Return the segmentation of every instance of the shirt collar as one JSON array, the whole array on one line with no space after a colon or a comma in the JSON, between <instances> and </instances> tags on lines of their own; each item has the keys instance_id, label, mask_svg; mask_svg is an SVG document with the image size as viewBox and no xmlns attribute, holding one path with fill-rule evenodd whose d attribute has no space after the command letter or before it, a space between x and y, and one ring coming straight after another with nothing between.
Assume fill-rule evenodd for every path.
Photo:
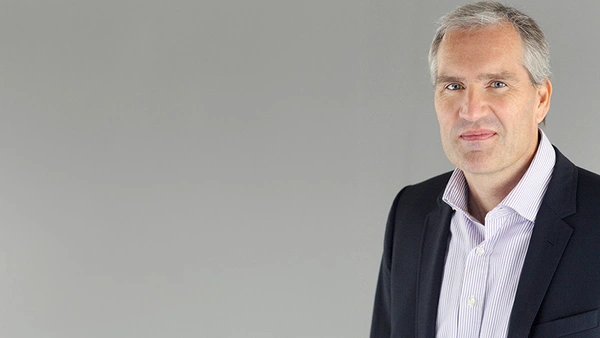
<instances>
[{"instance_id":1,"label":"shirt collar","mask_svg":"<svg viewBox=\"0 0 600 338\"><path fill-rule=\"evenodd\" d=\"M552 174L556 158L555 152L550 142L543 131L539 129L540 137L540 141L535 155L529 167L521 179L512 191L501 201L499 205L513 209L523 217L532 222L534 222ZM447 184L446 188L443 195L443 201L449 205L454 209L458 209L468 215L468 187L464 174L461 169L456 168Z\"/></svg>"}]
</instances>

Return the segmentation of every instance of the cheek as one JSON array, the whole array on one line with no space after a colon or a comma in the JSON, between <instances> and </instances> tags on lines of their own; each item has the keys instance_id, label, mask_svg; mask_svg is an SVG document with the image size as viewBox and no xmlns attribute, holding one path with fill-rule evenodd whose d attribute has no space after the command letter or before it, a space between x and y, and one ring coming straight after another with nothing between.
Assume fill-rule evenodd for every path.
<instances>
[{"instance_id":1,"label":"cheek","mask_svg":"<svg viewBox=\"0 0 600 338\"><path fill-rule=\"evenodd\" d=\"M453 103L451 99L445 98L440 98L436 97L434 102L434 106L436 113L437 118L439 123L442 130L451 128L452 125L456 117L454 113L456 110Z\"/></svg>"},{"instance_id":2,"label":"cheek","mask_svg":"<svg viewBox=\"0 0 600 338\"><path fill-rule=\"evenodd\" d=\"M489 100L489 105L492 112L495 118L501 125L505 126L510 125L514 125L517 120L519 124L524 120L523 111L523 102L517 98L509 96L504 97L499 97L493 98Z\"/></svg>"},{"instance_id":3,"label":"cheek","mask_svg":"<svg viewBox=\"0 0 600 338\"><path fill-rule=\"evenodd\" d=\"M529 129L532 127L537 130L537 124L535 121L533 101L523 98L510 97L505 99L494 102L495 114L501 124L506 127L513 126L509 129L514 129L518 130L525 129Z\"/></svg>"}]
</instances>

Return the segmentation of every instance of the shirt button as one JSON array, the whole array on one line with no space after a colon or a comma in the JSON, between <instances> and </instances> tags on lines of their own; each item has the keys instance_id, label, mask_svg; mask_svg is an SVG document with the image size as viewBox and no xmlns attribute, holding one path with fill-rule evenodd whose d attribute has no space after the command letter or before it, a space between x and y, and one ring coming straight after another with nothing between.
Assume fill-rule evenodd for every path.
<instances>
[{"instance_id":1,"label":"shirt button","mask_svg":"<svg viewBox=\"0 0 600 338\"><path fill-rule=\"evenodd\" d=\"M480 256L484 255L485 251L483 247L477 247L476 250L476 254Z\"/></svg>"},{"instance_id":2,"label":"shirt button","mask_svg":"<svg viewBox=\"0 0 600 338\"><path fill-rule=\"evenodd\" d=\"M474 307L476 304L476 300L474 296L470 296L467 301L467 303L470 307Z\"/></svg>"}]
</instances>

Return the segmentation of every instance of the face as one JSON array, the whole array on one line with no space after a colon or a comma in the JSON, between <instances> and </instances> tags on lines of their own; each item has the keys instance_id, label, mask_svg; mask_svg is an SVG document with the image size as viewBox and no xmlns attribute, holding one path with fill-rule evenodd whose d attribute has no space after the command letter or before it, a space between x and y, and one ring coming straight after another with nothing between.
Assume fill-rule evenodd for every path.
<instances>
[{"instance_id":1,"label":"face","mask_svg":"<svg viewBox=\"0 0 600 338\"><path fill-rule=\"evenodd\" d=\"M472 29L454 29L446 33L439 47L437 58L438 70L435 92L435 108L440 126L443 148L450 161L468 175L511 175L528 166L536 151L538 139L538 125L544 118L549 108L551 85L549 81L537 86L532 84L522 61L523 50L519 33L507 23L485 27Z\"/></svg>"}]
</instances>

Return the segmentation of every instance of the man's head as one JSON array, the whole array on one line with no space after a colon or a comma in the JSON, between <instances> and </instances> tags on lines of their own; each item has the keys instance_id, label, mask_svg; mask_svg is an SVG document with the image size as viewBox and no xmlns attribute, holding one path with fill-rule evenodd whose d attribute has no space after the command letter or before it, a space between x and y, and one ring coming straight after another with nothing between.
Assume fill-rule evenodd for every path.
<instances>
[{"instance_id":1,"label":"man's head","mask_svg":"<svg viewBox=\"0 0 600 338\"><path fill-rule=\"evenodd\" d=\"M439 123L444 150L452 163L469 175L484 175L488 177L513 177L527 167L537 149L538 133L538 124L544 120L549 107L552 89L549 79L547 44L539 28L532 19L514 9L495 3L486 2L463 6L445 16L432 44L430 55L430 61L435 89L435 107Z\"/></svg>"},{"instance_id":2,"label":"man's head","mask_svg":"<svg viewBox=\"0 0 600 338\"><path fill-rule=\"evenodd\" d=\"M538 85L549 79L551 74L549 60L549 51L548 44L543 33L535 21L530 17L514 8L503 5L497 2L482 1L461 6L441 18L439 22L440 25L435 34L429 50L429 64L432 83L435 85L438 70L437 61L437 55L441 41L449 30L458 28L471 29L496 25L503 22L510 24L518 31L523 45L523 66L527 69L532 83Z\"/></svg>"}]
</instances>

